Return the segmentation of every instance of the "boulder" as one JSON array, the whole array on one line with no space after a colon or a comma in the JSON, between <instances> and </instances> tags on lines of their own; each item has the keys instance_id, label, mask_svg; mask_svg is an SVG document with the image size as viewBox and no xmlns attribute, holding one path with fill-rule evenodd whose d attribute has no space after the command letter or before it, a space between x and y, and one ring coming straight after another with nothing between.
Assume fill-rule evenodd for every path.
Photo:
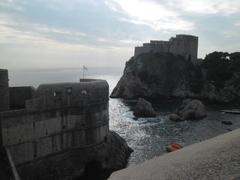
<instances>
[{"instance_id":1,"label":"boulder","mask_svg":"<svg viewBox=\"0 0 240 180\"><path fill-rule=\"evenodd\" d=\"M120 169L125 168L128 162L128 159L130 155L133 151L127 144L125 140L115 132L110 130L108 136L106 136L103 144L101 144L98 148L94 148L90 151L86 153L88 153L92 155L92 157L86 162L84 166L83 173L78 179L107 179L113 171L120 170Z\"/></svg>"},{"instance_id":2,"label":"boulder","mask_svg":"<svg viewBox=\"0 0 240 180\"><path fill-rule=\"evenodd\" d=\"M169 118L170 120L175 121L182 121L183 119L178 115L174 113L170 115Z\"/></svg>"},{"instance_id":3,"label":"boulder","mask_svg":"<svg viewBox=\"0 0 240 180\"><path fill-rule=\"evenodd\" d=\"M156 117L156 113L153 108L151 103L142 98L139 98L137 103L135 107L134 106L134 110L133 112L134 116L139 117Z\"/></svg>"},{"instance_id":4,"label":"boulder","mask_svg":"<svg viewBox=\"0 0 240 180\"><path fill-rule=\"evenodd\" d=\"M190 120L201 119L207 116L207 112L203 103L199 100L193 99L195 100L189 99L185 99L182 103L182 104L176 111L175 115L170 115L170 119L173 120Z\"/></svg>"},{"instance_id":5,"label":"boulder","mask_svg":"<svg viewBox=\"0 0 240 180\"><path fill-rule=\"evenodd\" d=\"M128 162L128 159L130 155L133 151L133 149L129 147L126 141L114 131L110 131L109 135L107 138L105 143L104 144L106 150L108 161L105 168L115 171L120 169L125 168Z\"/></svg>"}]
</instances>

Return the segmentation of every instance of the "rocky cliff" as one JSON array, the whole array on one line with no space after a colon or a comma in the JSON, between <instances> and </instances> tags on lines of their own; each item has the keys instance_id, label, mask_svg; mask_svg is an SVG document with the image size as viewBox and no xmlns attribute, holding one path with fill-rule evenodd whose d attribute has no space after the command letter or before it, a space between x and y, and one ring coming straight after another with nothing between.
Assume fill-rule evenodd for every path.
<instances>
[{"instance_id":1,"label":"rocky cliff","mask_svg":"<svg viewBox=\"0 0 240 180\"><path fill-rule=\"evenodd\" d=\"M131 99L139 97L154 98L164 97L168 98L173 96L180 97L191 96L195 93L199 93L199 89L201 89L202 83L202 74L199 68L196 68L190 61L186 61L182 56L175 56L169 53L147 53L136 57L132 57L126 64L125 68L124 73L111 95L111 97L117 97L122 98Z\"/></svg>"},{"instance_id":2,"label":"rocky cliff","mask_svg":"<svg viewBox=\"0 0 240 180\"><path fill-rule=\"evenodd\" d=\"M239 75L240 69L236 68L236 65L240 63L239 53L228 54L228 53L215 52L206 56L206 57L202 62L197 65L193 65L192 63L181 56L175 56L169 53L146 53L130 59L126 64L123 75L117 85L112 92L111 97L114 98L135 99L139 97L142 97L155 100L162 99L160 100L171 98L195 98L224 103L240 102L240 80ZM235 67L233 71L231 67ZM227 64L224 64L225 60Z\"/></svg>"},{"instance_id":3,"label":"rocky cliff","mask_svg":"<svg viewBox=\"0 0 240 180\"><path fill-rule=\"evenodd\" d=\"M85 165L82 176L76 179L77 180L96 179L101 180L105 180L109 177L112 172L125 168L127 164L129 156L133 151L127 144L125 140L116 133L117 132L110 131L108 136L107 137L105 142L97 148L96 148L90 152L87 153L92 154L93 159L87 163Z\"/></svg>"}]
</instances>

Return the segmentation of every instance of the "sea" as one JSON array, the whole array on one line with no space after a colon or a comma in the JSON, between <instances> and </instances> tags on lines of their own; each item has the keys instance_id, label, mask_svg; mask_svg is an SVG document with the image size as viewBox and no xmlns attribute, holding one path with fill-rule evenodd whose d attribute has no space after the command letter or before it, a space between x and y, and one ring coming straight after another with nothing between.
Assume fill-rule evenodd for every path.
<instances>
[{"instance_id":1,"label":"sea","mask_svg":"<svg viewBox=\"0 0 240 180\"><path fill-rule=\"evenodd\" d=\"M128 144L134 151L131 155L129 161L128 166L130 166L141 163L154 157L162 155L166 153L166 145L173 143L178 143L185 146L202 141L233 130L240 127L239 115L229 114L224 114L219 111L224 107L214 106L215 105L207 106L208 114L206 119L195 121L172 122L169 118L169 114L175 110L176 106L173 102L164 103L160 106L155 107L158 113L158 116L154 118L135 118L132 111L134 104L122 99L114 99L110 98L109 103L109 118L110 116L109 124L110 130L115 131L126 140ZM9 69L9 82L10 86L33 86L36 88L41 84L47 83L66 82L78 82L83 73L81 68L60 68L56 69ZM85 72L85 78L106 79L110 88L110 94L123 74L123 67L89 67ZM234 124L229 126L221 123L224 120L230 120Z\"/></svg>"}]
</instances>

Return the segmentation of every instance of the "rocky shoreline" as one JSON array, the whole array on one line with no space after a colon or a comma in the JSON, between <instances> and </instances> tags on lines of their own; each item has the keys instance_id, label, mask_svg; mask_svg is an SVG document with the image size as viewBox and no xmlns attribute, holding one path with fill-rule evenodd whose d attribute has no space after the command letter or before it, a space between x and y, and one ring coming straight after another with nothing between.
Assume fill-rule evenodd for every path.
<instances>
[{"instance_id":1,"label":"rocky shoreline","mask_svg":"<svg viewBox=\"0 0 240 180\"><path fill-rule=\"evenodd\" d=\"M114 131L110 131L108 136L105 141L102 148L100 148L97 150L100 155L98 156L101 157L105 157L104 161L100 159L95 159L90 163L86 164L86 167L84 168L84 172L82 176L76 179L77 180L95 179L104 180L108 178L112 172L125 168L128 162L128 159L130 155L133 151L128 145L124 139L115 132Z\"/></svg>"}]
</instances>

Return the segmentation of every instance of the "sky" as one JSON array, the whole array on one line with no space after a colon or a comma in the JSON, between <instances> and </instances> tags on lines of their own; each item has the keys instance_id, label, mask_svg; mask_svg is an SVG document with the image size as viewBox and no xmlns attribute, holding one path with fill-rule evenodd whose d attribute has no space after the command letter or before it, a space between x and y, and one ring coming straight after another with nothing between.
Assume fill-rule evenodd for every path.
<instances>
[{"instance_id":1,"label":"sky","mask_svg":"<svg viewBox=\"0 0 240 180\"><path fill-rule=\"evenodd\" d=\"M208 53L215 51L223 51L234 52L240 50L240 0L0 0L0 68L65 68L80 67L84 65L88 67L123 67L125 63L134 53L134 46L138 46L152 39L157 40L167 40L171 37L177 34L189 34L199 36L199 57L203 58Z\"/></svg>"}]
</instances>

